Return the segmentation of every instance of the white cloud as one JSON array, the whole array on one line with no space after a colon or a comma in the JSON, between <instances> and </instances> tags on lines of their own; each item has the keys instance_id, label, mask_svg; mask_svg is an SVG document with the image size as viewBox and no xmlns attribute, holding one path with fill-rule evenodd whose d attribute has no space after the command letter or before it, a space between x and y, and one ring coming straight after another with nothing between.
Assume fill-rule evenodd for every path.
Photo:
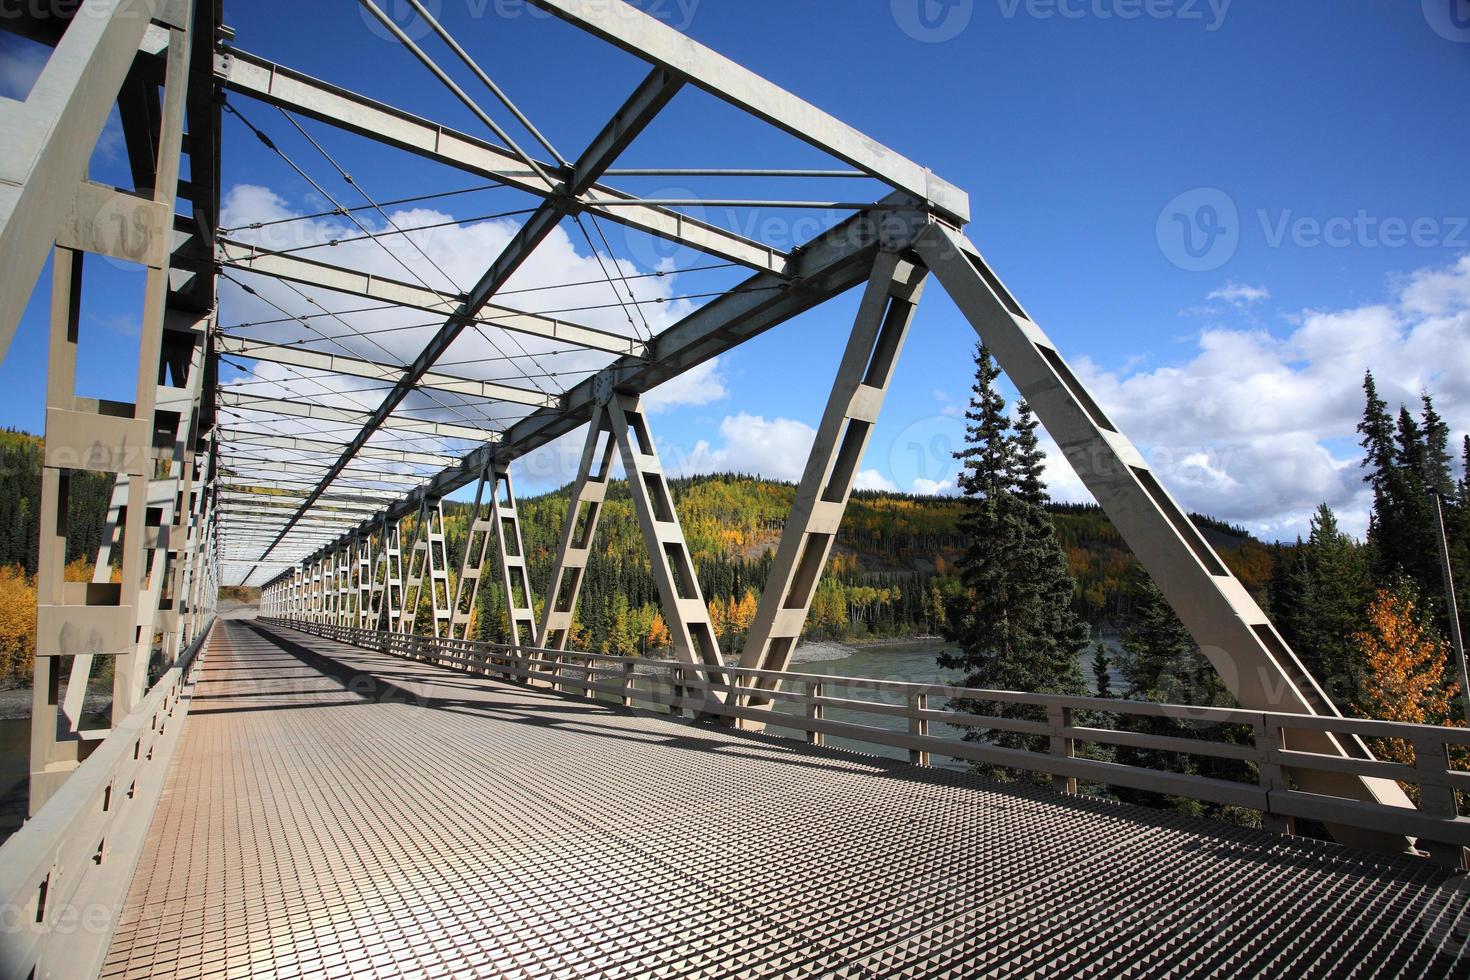
<instances>
[{"instance_id":1,"label":"white cloud","mask_svg":"<svg viewBox=\"0 0 1470 980\"><path fill-rule=\"evenodd\" d=\"M439 227L356 242L365 232L342 216L290 221L319 208L316 201L300 207L264 185L238 184L224 196L221 223L235 239L372 274L453 291L471 287L519 229L517 222L500 218L456 226L451 214L425 207L389 209L386 219L369 211L358 211L355 219L373 233L435 225ZM255 290L253 295L229 279L221 283L221 324L231 332L266 342L294 343L325 352L399 364L409 364L443 322L443 314L401 309L370 309L372 302L231 270L229 277ZM641 301L641 313L622 303L602 273L634 277L642 271L629 262L579 251L564 229L558 228L535 250L502 290L495 303L644 340L686 314L692 305L674 298L677 275L627 280L625 289ZM564 391L614 361L615 355L489 326L465 329L435 365L437 371L551 393ZM358 382L322 372L257 364L236 355L229 359L249 371L246 377L227 382L252 393L277 397L301 396L356 411L380 403L383 384ZM530 407L442 393L415 392L403 404L405 414L486 429L502 429L530 413ZM649 396L655 406L706 404L726 394L716 359ZM275 431L304 433L322 428L317 422L270 422ZM403 443L416 449L436 451L442 447L434 436ZM456 456L472 445L460 441L447 447ZM286 317L314 314L303 323Z\"/></svg>"},{"instance_id":2,"label":"white cloud","mask_svg":"<svg viewBox=\"0 0 1470 980\"><path fill-rule=\"evenodd\" d=\"M1470 421L1470 256L1444 267L1421 270L1397 284L1389 302L1341 310L1305 310L1290 319L1293 329L1282 338L1259 329L1212 328L1199 334L1196 354L1186 362L1133 373L1103 371L1084 357L1075 363L1086 384L1118 424L1139 446L1170 490L1185 507L1238 523L1269 537L1291 537L1303 529L1312 510L1323 500L1338 510L1345 528L1363 534L1369 505L1360 472L1355 427L1362 411L1361 377L1371 368L1382 396L1395 408L1402 402L1417 410L1420 392L1427 389L1459 438ZM1068 497L1053 484L1058 499Z\"/></svg>"},{"instance_id":3,"label":"white cloud","mask_svg":"<svg viewBox=\"0 0 1470 980\"><path fill-rule=\"evenodd\" d=\"M958 489L954 482L948 479L936 481L921 477L914 479L911 490L912 494L930 496L954 496L958 494Z\"/></svg>"},{"instance_id":4,"label":"white cloud","mask_svg":"<svg viewBox=\"0 0 1470 980\"><path fill-rule=\"evenodd\" d=\"M859 490L865 490L895 492L899 489L895 483L877 469L860 470L855 477L854 489Z\"/></svg>"},{"instance_id":5,"label":"white cloud","mask_svg":"<svg viewBox=\"0 0 1470 980\"><path fill-rule=\"evenodd\" d=\"M770 419L742 412L722 420L719 430L723 445L715 447L703 439L682 459L664 461L668 470L683 475L714 472L734 472L754 474L771 479L794 482L800 479L815 436L815 430L805 423L785 418Z\"/></svg>"},{"instance_id":6,"label":"white cloud","mask_svg":"<svg viewBox=\"0 0 1470 980\"><path fill-rule=\"evenodd\" d=\"M1262 286L1253 286L1231 282L1211 292L1208 296L1208 300L1222 300L1237 306L1248 306L1270 298L1270 291Z\"/></svg>"},{"instance_id":7,"label":"white cloud","mask_svg":"<svg viewBox=\"0 0 1470 980\"><path fill-rule=\"evenodd\" d=\"M649 412L656 413L678 406L701 406L724 400L729 396L725 377L720 371L720 360L717 356L650 390L643 398L643 403Z\"/></svg>"}]
</instances>

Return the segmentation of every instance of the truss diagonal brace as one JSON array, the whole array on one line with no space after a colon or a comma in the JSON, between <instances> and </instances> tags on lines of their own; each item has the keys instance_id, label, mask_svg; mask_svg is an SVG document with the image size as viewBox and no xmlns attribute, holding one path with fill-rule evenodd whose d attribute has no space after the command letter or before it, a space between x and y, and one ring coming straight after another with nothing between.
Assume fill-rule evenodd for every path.
<instances>
[{"instance_id":1,"label":"truss diagonal brace","mask_svg":"<svg viewBox=\"0 0 1470 980\"><path fill-rule=\"evenodd\" d=\"M803 628L856 479L856 475L884 399L927 276L927 270L886 252L877 258L850 335L751 629L747 634L740 667L784 671Z\"/></svg>"},{"instance_id":2,"label":"truss diagonal brace","mask_svg":"<svg viewBox=\"0 0 1470 980\"><path fill-rule=\"evenodd\" d=\"M681 88L682 80L659 68L644 80L578 159L559 195L540 204L469 293L464 305L436 332L378 408L366 418L360 430L301 509L301 515L349 462L374 431L388 422L395 410L462 332L563 219L563 209L589 188L636 136L645 129ZM262 554L262 561L297 522L299 515L284 528L276 543Z\"/></svg>"},{"instance_id":3,"label":"truss diagonal brace","mask_svg":"<svg viewBox=\"0 0 1470 980\"><path fill-rule=\"evenodd\" d=\"M1118 430L1040 329L963 235L936 222L917 241L917 253L960 308L1129 545L1241 705L1249 709L1328 715L1337 713L1253 599L1162 486L1132 443ZM1305 790L1410 807L1411 803L1394 781L1313 770L1292 773ZM1355 737L1294 730L1287 734L1294 749L1329 755L1367 756L1367 750ZM1334 826L1339 841L1380 849L1402 849L1400 838Z\"/></svg>"},{"instance_id":4,"label":"truss diagonal brace","mask_svg":"<svg viewBox=\"0 0 1470 980\"><path fill-rule=\"evenodd\" d=\"M551 578L551 584L545 600L537 645L546 649L566 650L570 642L575 618L575 608L607 492L615 444L610 434L610 425L606 411L599 405L593 412L576 479L573 484L568 512Z\"/></svg>"},{"instance_id":5,"label":"truss diagonal brace","mask_svg":"<svg viewBox=\"0 0 1470 980\"><path fill-rule=\"evenodd\" d=\"M639 397L614 392L605 406L609 426L619 449L638 521L646 544L666 623L672 636L676 657L688 663L722 668L723 661L690 553ZM690 688L704 688L704 678L699 675L691 679ZM707 676L710 682L723 683L723 674L714 671ZM709 700L721 701L715 692L705 690Z\"/></svg>"},{"instance_id":6,"label":"truss diagonal brace","mask_svg":"<svg viewBox=\"0 0 1470 980\"><path fill-rule=\"evenodd\" d=\"M530 0L533 4L645 60L670 69L715 96L897 188L929 202L947 219L961 223L969 220L968 195L922 167L739 64L711 50L650 15L626 4L594 0Z\"/></svg>"}]
</instances>

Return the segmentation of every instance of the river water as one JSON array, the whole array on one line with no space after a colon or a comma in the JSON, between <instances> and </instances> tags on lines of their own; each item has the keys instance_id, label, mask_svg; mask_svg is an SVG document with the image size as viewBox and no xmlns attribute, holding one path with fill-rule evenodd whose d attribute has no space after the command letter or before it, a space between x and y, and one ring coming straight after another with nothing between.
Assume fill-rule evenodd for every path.
<instances>
[{"instance_id":1,"label":"river water","mask_svg":"<svg viewBox=\"0 0 1470 980\"><path fill-rule=\"evenodd\" d=\"M836 643L805 643L799 646L788 669L792 672L844 678L861 678L943 686L959 682L962 672L939 667L937 658L941 653L958 648L937 640L868 646L855 648ZM829 708L823 712L827 719L895 731L907 731L908 721L904 718ZM823 695L900 704L904 698L896 692L866 690L860 685L840 685L824 687ZM826 744L891 758L908 759L907 750L829 736ZM1094 644L1090 644L1079 657L1083 678L1091 690L1093 679ZM930 735L962 741L964 731L954 726L931 724ZM937 755L931 758L932 765L950 768L966 769L968 764L956 759L941 759ZM803 706L783 701L776 707L784 713L799 714L805 710ZM771 734L804 738L804 733L771 725ZM1117 648L1117 637L1104 634L1100 641L1111 651ZM943 708L943 700L931 697L931 708ZM1115 671L1110 673L1115 690L1120 680Z\"/></svg>"}]
</instances>

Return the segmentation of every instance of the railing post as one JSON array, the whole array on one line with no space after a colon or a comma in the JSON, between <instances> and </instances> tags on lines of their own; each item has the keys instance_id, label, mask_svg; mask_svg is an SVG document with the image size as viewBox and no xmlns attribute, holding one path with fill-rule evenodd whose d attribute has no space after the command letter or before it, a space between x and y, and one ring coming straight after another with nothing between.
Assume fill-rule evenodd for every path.
<instances>
[{"instance_id":1,"label":"railing post","mask_svg":"<svg viewBox=\"0 0 1470 980\"><path fill-rule=\"evenodd\" d=\"M1455 789L1448 779L1449 761L1444 740L1431 735L1421 735L1412 739L1415 756L1416 781L1420 789L1419 809L1424 813L1448 821L1458 818L1458 806ZM1465 848L1459 845L1420 838L1417 843L1420 850L1425 851L1436 863L1458 870L1465 868Z\"/></svg>"},{"instance_id":2,"label":"railing post","mask_svg":"<svg viewBox=\"0 0 1470 980\"><path fill-rule=\"evenodd\" d=\"M684 669L680 666L672 667L671 684L672 700L670 714L675 717L683 717L683 709L680 703L684 697Z\"/></svg>"},{"instance_id":3,"label":"railing post","mask_svg":"<svg viewBox=\"0 0 1470 980\"><path fill-rule=\"evenodd\" d=\"M634 676L635 664L631 659L623 664L622 693L621 702L624 709L633 707Z\"/></svg>"},{"instance_id":4,"label":"railing post","mask_svg":"<svg viewBox=\"0 0 1470 980\"><path fill-rule=\"evenodd\" d=\"M823 682L809 682L806 685L807 704L806 709L807 718L812 721L820 721L823 717L823 707L820 701L823 695ZM824 733L809 729L807 733L807 741L811 744L818 746L824 745Z\"/></svg>"},{"instance_id":5,"label":"railing post","mask_svg":"<svg viewBox=\"0 0 1470 980\"><path fill-rule=\"evenodd\" d=\"M1073 739L1063 734L1063 730L1070 727L1072 723L1073 709L1062 705L1048 705L1049 723L1052 733L1049 739L1049 750L1052 757L1070 759L1075 757L1075 743ZM1052 781L1054 790L1068 794L1076 794L1078 788L1076 778L1054 774Z\"/></svg>"},{"instance_id":6,"label":"railing post","mask_svg":"<svg viewBox=\"0 0 1470 980\"><path fill-rule=\"evenodd\" d=\"M928 720L921 717L920 713L926 711L928 707L928 696L924 693L911 693L908 699L909 705L909 733L914 736L928 736ZM927 767L930 763L930 755L927 750L911 749L909 753L910 763Z\"/></svg>"},{"instance_id":7,"label":"railing post","mask_svg":"<svg viewBox=\"0 0 1470 980\"><path fill-rule=\"evenodd\" d=\"M1256 751L1259 785L1269 794L1290 791L1290 786L1284 769L1274 761L1282 748L1284 734L1280 725L1270 723L1263 715L1253 727L1253 739ZM1295 818L1267 811L1262 812L1263 827L1269 831L1285 835L1292 835L1296 833ZM1271 800L1268 794L1268 806Z\"/></svg>"}]
</instances>

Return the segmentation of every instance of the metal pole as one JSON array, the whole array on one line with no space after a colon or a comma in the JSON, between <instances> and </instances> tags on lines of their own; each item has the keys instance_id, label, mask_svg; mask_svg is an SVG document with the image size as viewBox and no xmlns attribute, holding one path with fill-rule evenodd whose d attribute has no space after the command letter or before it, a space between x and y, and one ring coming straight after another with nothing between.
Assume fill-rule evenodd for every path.
<instances>
[{"instance_id":1,"label":"metal pole","mask_svg":"<svg viewBox=\"0 0 1470 980\"><path fill-rule=\"evenodd\" d=\"M1462 699L1462 711L1470 724L1470 670L1467 666L1463 637L1461 631L1441 501L1439 493L1431 486L1429 493L1436 520L1436 538L1440 556L1451 642L1454 652Z\"/></svg>"}]
</instances>

